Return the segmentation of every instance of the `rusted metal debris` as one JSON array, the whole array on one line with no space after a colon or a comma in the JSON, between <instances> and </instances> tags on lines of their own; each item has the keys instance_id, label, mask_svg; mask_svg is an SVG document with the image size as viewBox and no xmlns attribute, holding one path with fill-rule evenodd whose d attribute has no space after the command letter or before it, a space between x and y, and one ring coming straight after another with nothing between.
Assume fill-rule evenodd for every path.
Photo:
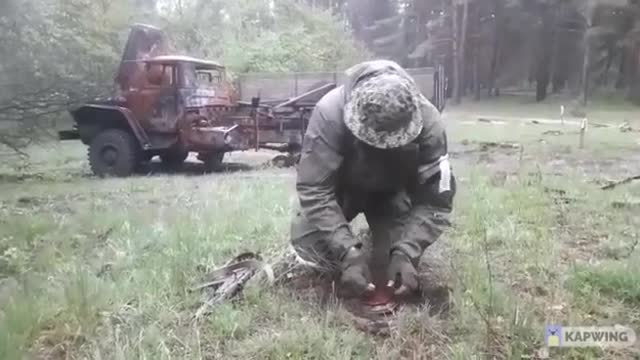
<instances>
[{"instance_id":1,"label":"rusted metal debris","mask_svg":"<svg viewBox=\"0 0 640 360\"><path fill-rule=\"evenodd\" d=\"M221 267L208 274L205 282L191 289L191 291L202 291L204 298L201 305L194 315L197 320L209 312L213 306L236 296L240 293L247 282L259 272L266 274L268 281L273 283L274 279L273 271L269 265L262 261L261 257L257 254L248 252L239 255Z\"/></svg>"}]
</instances>

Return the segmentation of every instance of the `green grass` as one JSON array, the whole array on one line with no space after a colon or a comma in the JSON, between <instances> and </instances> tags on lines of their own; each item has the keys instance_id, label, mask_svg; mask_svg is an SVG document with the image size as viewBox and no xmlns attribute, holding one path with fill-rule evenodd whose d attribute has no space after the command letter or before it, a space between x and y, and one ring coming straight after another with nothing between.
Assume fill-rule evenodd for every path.
<instances>
[{"instance_id":1,"label":"green grass","mask_svg":"<svg viewBox=\"0 0 640 360\"><path fill-rule=\"evenodd\" d=\"M589 106L589 120L594 123L611 124L611 127L590 126L586 132L583 149L579 149L580 139L580 127L577 123L582 119L570 117L565 118L573 122L562 125L547 124L543 123L535 124L528 121L511 121L498 119L503 123L494 123L478 122L479 117L491 118L493 116L514 119L518 118L559 120L559 108L563 101L554 99L538 104L526 97L505 96L497 99L478 101L466 100L460 105L451 105L445 110L444 117L449 133L449 138L459 142L464 141L473 142L513 142L521 144L527 149L534 151L544 151L550 148L552 152L564 154L568 151L576 153L584 158L592 154L603 157L620 156L632 149L636 152L640 144L640 107L622 102L611 103L595 102ZM621 132L617 126L625 121L630 123L635 132Z\"/></svg>"},{"instance_id":2,"label":"green grass","mask_svg":"<svg viewBox=\"0 0 640 360\"><path fill-rule=\"evenodd\" d=\"M640 327L640 298L637 239L640 226L637 209L614 208L610 203L640 198L640 184L630 184L604 192L595 181L608 177L618 179L640 169L640 165L623 160L637 152L636 134L601 128L590 131L586 149L576 149L575 136L559 126L459 124L480 108L469 109L452 109L448 122L451 144L461 149L454 163L460 189L456 201L453 229L441 239L448 251L444 262L451 294L451 310L435 314L428 306L404 309L398 316L397 326L387 337L373 336L356 329L342 304L283 287L251 286L240 299L219 306L201 320L194 319L201 295L188 290L202 280L204 269L212 269L247 249L268 254L282 252L288 245L289 220L295 203L294 171L271 169L201 176L159 174L122 179L98 179L90 176L83 146L71 143L28 149L32 156L27 167L4 162L0 167L0 318L0 359L48 358L131 359L279 359L532 358L544 352L544 325L550 323L573 325L617 323ZM638 349L619 352L585 349L552 349L551 358L635 358ZM464 155L476 141L515 141L524 145L522 161L518 150L492 149L485 154L490 160L477 161L477 152ZM534 116L545 113L542 105L494 105L497 111L510 116L522 106ZM568 132L557 136L543 135L545 131L558 129ZM465 147L459 144L465 138L471 143Z\"/></svg>"},{"instance_id":3,"label":"green grass","mask_svg":"<svg viewBox=\"0 0 640 360\"><path fill-rule=\"evenodd\" d=\"M607 297L625 302L632 305L640 303L640 264L637 257L626 261L607 261L595 266L579 266L574 269L572 273L572 278L569 284L571 290L579 296L584 295L589 296L590 293Z\"/></svg>"}]
</instances>

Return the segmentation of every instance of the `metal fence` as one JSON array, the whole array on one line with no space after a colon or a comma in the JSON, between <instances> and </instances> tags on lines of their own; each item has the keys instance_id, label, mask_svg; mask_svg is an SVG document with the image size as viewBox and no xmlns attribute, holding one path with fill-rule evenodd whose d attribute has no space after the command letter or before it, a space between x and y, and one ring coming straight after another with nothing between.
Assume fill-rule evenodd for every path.
<instances>
[{"instance_id":1,"label":"metal fence","mask_svg":"<svg viewBox=\"0 0 640 360\"><path fill-rule=\"evenodd\" d=\"M339 85L343 84L345 80L345 76L343 72L312 72L310 73L255 73L241 74L237 79L236 86L242 100L250 101L252 97L260 97L263 101L286 99L297 96L327 83L336 83ZM433 93L433 80L434 68L415 68L406 70L412 76L423 93L427 98L431 98Z\"/></svg>"}]
</instances>

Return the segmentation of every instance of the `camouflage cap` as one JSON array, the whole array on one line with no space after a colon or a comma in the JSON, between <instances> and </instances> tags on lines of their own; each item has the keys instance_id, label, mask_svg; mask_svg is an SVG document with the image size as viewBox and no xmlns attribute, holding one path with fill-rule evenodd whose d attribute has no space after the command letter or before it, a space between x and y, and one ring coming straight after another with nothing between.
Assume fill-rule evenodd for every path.
<instances>
[{"instance_id":1,"label":"camouflage cap","mask_svg":"<svg viewBox=\"0 0 640 360\"><path fill-rule=\"evenodd\" d=\"M404 146L414 140L422 132L423 125L421 100L422 96L412 80L395 73L381 73L364 80L353 88L345 107L344 117L347 128L360 140L376 148L386 149Z\"/></svg>"}]
</instances>

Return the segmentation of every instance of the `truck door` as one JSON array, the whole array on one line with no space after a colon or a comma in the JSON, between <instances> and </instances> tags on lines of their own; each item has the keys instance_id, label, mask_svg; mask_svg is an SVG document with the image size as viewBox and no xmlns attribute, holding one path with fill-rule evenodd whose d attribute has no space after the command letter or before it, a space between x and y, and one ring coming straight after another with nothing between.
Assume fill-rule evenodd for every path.
<instances>
[{"instance_id":1,"label":"truck door","mask_svg":"<svg viewBox=\"0 0 640 360\"><path fill-rule=\"evenodd\" d=\"M177 108L176 67L172 65L162 65L161 74L152 75L154 82L147 92L149 96L150 115L148 119L150 131L169 133L174 133L177 129Z\"/></svg>"}]
</instances>

